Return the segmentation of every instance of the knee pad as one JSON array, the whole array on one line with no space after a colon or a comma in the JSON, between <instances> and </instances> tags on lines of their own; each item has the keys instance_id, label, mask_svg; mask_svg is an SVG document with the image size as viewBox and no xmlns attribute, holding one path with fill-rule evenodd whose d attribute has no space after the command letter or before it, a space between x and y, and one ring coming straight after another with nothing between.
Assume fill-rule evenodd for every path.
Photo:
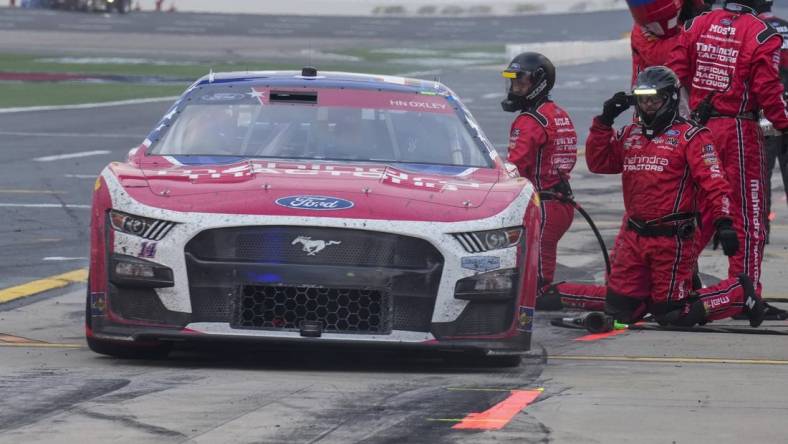
<instances>
[{"instance_id":1,"label":"knee pad","mask_svg":"<svg viewBox=\"0 0 788 444\"><path fill-rule=\"evenodd\" d=\"M631 323L640 320L645 313L645 305L642 300L637 299L618 294L608 288L605 301L605 313L611 316L617 321L624 323Z\"/></svg>"}]
</instances>

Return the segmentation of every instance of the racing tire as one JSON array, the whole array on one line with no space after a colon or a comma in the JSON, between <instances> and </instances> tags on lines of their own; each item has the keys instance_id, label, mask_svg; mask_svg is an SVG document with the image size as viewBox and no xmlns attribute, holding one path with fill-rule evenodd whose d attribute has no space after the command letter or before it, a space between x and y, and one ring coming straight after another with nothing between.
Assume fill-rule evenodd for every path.
<instances>
[{"instance_id":1,"label":"racing tire","mask_svg":"<svg viewBox=\"0 0 788 444\"><path fill-rule=\"evenodd\" d=\"M86 341L89 348L96 353L120 358L135 359L162 359L167 357L172 348L172 344L159 342L142 344L135 344L118 341L104 340L87 336ZM90 303L90 293L88 288L88 294L86 300L85 324L88 329L92 328L92 319Z\"/></svg>"}]
</instances>

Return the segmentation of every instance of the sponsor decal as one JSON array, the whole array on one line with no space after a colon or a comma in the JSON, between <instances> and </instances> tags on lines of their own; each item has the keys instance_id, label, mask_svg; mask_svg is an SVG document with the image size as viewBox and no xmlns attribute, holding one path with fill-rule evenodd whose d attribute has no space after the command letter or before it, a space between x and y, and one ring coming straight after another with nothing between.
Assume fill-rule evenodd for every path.
<instances>
[{"instance_id":1,"label":"sponsor decal","mask_svg":"<svg viewBox=\"0 0 788 444\"><path fill-rule=\"evenodd\" d=\"M155 258L156 254L157 246L157 242L142 242L140 247L140 251L138 252L137 257L144 258Z\"/></svg>"},{"instance_id":2,"label":"sponsor decal","mask_svg":"<svg viewBox=\"0 0 788 444\"><path fill-rule=\"evenodd\" d=\"M625 157L624 161L623 170L625 172L632 172L649 171L660 172L664 171L664 168L669 165L668 159L654 155L655 156L633 156Z\"/></svg>"},{"instance_id":3,"label":"sponsor decal","mask_svg":"<svg viewBox=\"0 0 788 444\"><path fill-rule=\"evenodd\" d=\"M425 102L413 100L408 101L402 100L395 100L391 99L389 103L391 107L398 108L418 109L439 110L445 110L448 105L441 103L435 103Z\"/></svg>"},{"instance_id":4,"label":"sponsor decal","mask_svg":"<svg viewBox=\"0 0 788 444\"><path fill-rule=\"evenodd\" d=\"M713 24L709 27L709 31L713 33L723 35L727 37L731 37L735 36L736 28L731 27L732 22L727 19L723 19L720 25Z\"/></svg>"},{"instance_id":5,"label":"sponsor decal","mask_svg":"<svg viewBox=\"0 0 788 444\"><path fill-rule=\"evenodd\" d=\"M94 292L90 294L91 308L91 315L96 316L104 316L106 309L106 294L103 292Z\"/></svg>"},{"instance_id":6,"label":"sponsor decal","mask_svg":"<svg viewBox=\"0 0 788 444\"><path fill-rule=\"evenodd\" d=\"M491 256L470 256L461 258L461 267L478 272L486 272L500 268L500 258Z\"/></svg>"},{"instance_id":7,"label":"sponsor decal","mask_svg":"<svg viewBox=\"0 0 788 444\"><path fill-rule=\"evenodd\" d=\"M477 169L460 166L401 164L396 168L390 167L363 167L343 165L332 165L272 162L246 162L240 165L225 167L200 167L169 170L162 169L156 173L160 176L172 175L185 176L194 181L208 181L225 182L246 180L251 176L257 174L276 176L315 176L354 177L370 179L377 179L386 184L392 184L410 188L426 188L444 191L458 191L462 189L480 189L482 184L469 180L449 180L436 177L431 177L427 175L448 175L462 177L472 174Z\"/></svg>"},{"instance_id":8,"label":"sponsor decal","mask_svg":"<svg viewBox=\"0 0 788 444\"><path fill-rule=\"evenodd\" d=\"M288 196L276 200L275 203L281 206L294 209L326 211L350 209L354 206L353 202L348 200L334 197L322 196Z\"/></svg>"},{"instance_id":9,"label":"sponsor decal","mask_svg":"<svg viewBox=\"0 0 788 444\"><path fill-rule=\"evenodd\" d=\"M210 102L218 102L235 101L242 100L246 98L246 94L236 93L215 93L208 95L204 95L200 97L200 100Z\"/></svg>"},{"instance_id":10,"label":"sponsor decal","mask_svg":"<svg viewBox=\"0 0 788 444\"><path fill-rule=\"evenodd\" d=\"M521 65L518 63L513 63L509 66L509 70L512 71L518 71L521 69Z\"/></svg>"},{"instance_id":11,"label":"sponsor decal","mask_svg":"<svg viewBox=\"0 0 788 444\"><path fill-rule=\"evenodd\" d=\"M521 130L518 128L516 128L512 131L511 136L513 138L518 138L520 135Z\"/></svg>"},{"instance_id":12,"label":"sponsor decal","mask_svg":"<svg viewBox=\"0 0 788 444\"><path fill-rule=\"evenodd\" d=\"M706 154L715 154L716 156L714 148L712 144L708 144L703 147L703 153Z\"/></svg>"},{"instance_id":13,"label":"sponsor decal","mask_svg":"<svg viewBox=\"0 0 788 444\"><path fill-rule=\"evenodd\" d=\"M534 307L519 306L518 325L518 331L531 332L533 328L534 312Z\"/></svg>"},{"instance_id":14,"label":"sponsor decal","mask_svg":"<svg viewBox=\"0 0 788 444\"><path fill-rule=\"evenodd\" d=\"M675 137L679 135L680 135L680 131L679 131L675 129L670 129L665 132L665 134L666 136Z\"/></svg>"},{"instance_id":15,"label":"sponsor decal","mask_svg":"<svg viewBox=\"0 0 788 444\"><path fill-rule=\"evenodd\" d=\"M302 251L306 252L310 256L314 256L318 253L322 251L327 247L333 245L338 245L342 243L341 241L336 241L314 240L309 236L297 236L291 243L291 245L295 245L299 243L302 245Z\"/></svg>"},{"instance_id":16,"label":"sponsor decal","mask_svg":"<svg viewBox=\"0 0 788 444\"><path fill-rule=\"evenodd\" d=\"M709 300L703 300L704 307L708 313L715 309L730 303L730 299L728 295L724 295L713 298Z\"/></svg>"}]
</instances>

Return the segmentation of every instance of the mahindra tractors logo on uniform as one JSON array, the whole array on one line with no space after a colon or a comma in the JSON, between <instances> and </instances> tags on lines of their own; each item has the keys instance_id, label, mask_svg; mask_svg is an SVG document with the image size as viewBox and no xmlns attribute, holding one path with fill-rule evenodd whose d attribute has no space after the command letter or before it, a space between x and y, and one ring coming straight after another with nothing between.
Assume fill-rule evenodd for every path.
<instances>
[{"instance_id":1,"label":"mahindra tractors logo on uniform","mask_svg":"<svg viewBox=\"0 0 788 444\"><path fill-rule=\"evenodd\" d=\"M636 156L626 157L624 160L624 172L649 171L662 172L665 167L669 165L669 160L655 155L656 156Z\"/></svg>"},{"instance_id":2,"label":"mahindra tractors logo on uniform","mask_svg":"<svg viewBox=\"0 0 788 444\"><path fill-rule=\"evenodd\" d=\"M281 206L294 209L309 210L319 210L323 211L330 210L342 210L352 208L355 204L351 201L339 198L323 196L290 196L277 199L275 203Z\"/></svg>"}]
</instances>

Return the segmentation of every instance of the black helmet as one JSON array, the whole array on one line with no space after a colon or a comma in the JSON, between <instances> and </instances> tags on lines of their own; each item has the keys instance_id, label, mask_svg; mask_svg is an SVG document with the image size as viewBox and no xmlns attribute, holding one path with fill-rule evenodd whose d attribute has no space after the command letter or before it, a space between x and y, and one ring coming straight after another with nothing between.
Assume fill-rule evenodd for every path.
<instances>
[{"instance_id":1,"label":"black helmet","mask_svg":"<svg viewBox=\"0 0 788 444\"><path fill-rule=\"evenodd\" d=\"M665 66L654 66L646 69L638 75L635 86L633 90L638 116L645 135L650 138L660 133L672 124L673 120L678 116L680 83L674 72ZM641 108L641 102L647 101L649 97L662 98L663 104L656 112L647 114Z\"/></svg>"},{"instance_id":2,"label":"black helmet","mask_svg":"<svg viewBox=\"0 0 788 444\"><path fill-rule=\"evenodd\" d=\"M756 13L760 13L764 6L765 0L725 0L725 7L730 10L739 10L734 7L732 8L730 4L732 3L745 6L753 9Z\"/></svg>"},{"instance_id":3,"label":"black helmet","mask_svg":"<svg viewBox=\"0 0 788 444\"><path fill-rule=\"evenodd\" d=\"M535 52L525 52L514 57L508 66L502 73L503 78L509 79L507 97L501 104L504 111L512 112L529 109L539 105L546 99L555 82L555 68L551 61L543 55ZM515 94L512 90L512 83L517 79L529 79L532 86L523 94Z\"/></svg>"}]
</instances>

